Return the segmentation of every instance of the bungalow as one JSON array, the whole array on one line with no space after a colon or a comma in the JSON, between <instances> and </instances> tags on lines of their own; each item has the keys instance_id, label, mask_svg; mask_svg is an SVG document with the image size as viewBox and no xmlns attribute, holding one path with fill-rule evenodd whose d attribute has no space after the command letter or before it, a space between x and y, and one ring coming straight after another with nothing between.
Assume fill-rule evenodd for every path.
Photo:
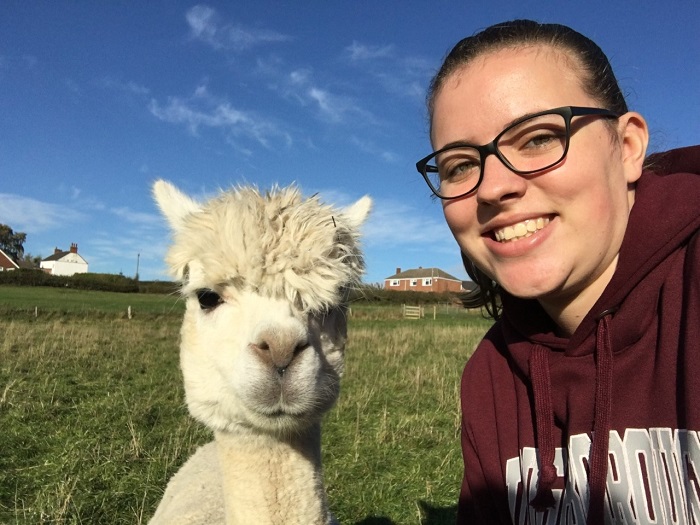
<instances>
[{"instance_id":1,"label":"bungalow","mask_svg":"<svg viewBox=\"0 0 700 525\"><path fill-rule=\"evenodd\" d=\"M426 292L459 292L467 290L461 280L449 274L438 268L424 268L420 267L417 269L411 269L403 271L398 267L395 274L384 279L384 289L390 290L403 291L408 290Z\"/></svg>"},{"instance_id":2,"label":"bungalow","mask_svg":"<svg viewBox=\"0 0 700 525\"><path fill-rule=\"evenodd\" d=\"M76 243L72 243L69 251L65 251L55 248L54 254L41 261L40 268L45 272L53 275L62 276L70 276L79 273L88 273L88 264L86 260L78 254L78 247Z\"/></svg>"},{"instance_id":3,"label":"bungalow","mask_svg":"<svg viewBox=\"0 0 700 525\"><path fill-rule=\"evenodd\" d=\"M18 269L19 265L9 256L0 248L0 271L10 271Z\"/></svg>"}]
</instances>

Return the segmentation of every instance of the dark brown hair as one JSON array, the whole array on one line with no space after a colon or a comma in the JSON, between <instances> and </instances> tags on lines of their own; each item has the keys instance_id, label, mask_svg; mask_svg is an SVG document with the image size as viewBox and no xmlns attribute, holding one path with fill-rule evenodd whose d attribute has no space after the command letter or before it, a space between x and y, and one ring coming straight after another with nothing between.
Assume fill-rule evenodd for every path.
<instances>
[{"instance_id":1,"label":"dark brown hair","mask_svg":"<svg viewBox=\"0 0 700 525\"><path fill-rule=\"evenodd\" d=\"M513 20L491 26L457 43L448 54L439 70L430 83L427 98L429 116L432 123L435 98L449 77L474 59L487 53L509 48L518 48L530 46L547 46L567 52L567 56L572 58L578 70L582 88L588 95L599 102L601 107L621 115L629 110L607 57L596 43L569 27L558 24L544 24L529 20ZM500 286L484 273L462 253L465 270L478 288L464 295L463 302L467 307L485 307L489 315L495 319L500 318Z\"/></svg>"}]
</instances>

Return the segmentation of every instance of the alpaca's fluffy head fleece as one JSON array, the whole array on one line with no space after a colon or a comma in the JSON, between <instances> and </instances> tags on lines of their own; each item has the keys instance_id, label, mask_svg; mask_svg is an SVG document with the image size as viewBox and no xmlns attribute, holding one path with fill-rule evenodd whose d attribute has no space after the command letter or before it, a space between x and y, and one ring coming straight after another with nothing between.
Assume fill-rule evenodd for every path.
<instances>
[{"instance_id":1,"label":"alpaca's fluffy head fleece","mask_svg":"<svg viewBox=\"0 0 700 525\"><path fill-rule=\"evenodd\" d=\"M337 398L346 336L346 321L343 301L345 289L358 283L364 267L359 244L359 229L369 213L371 201L366 196L344 210L323 204L317 197L303 198L297 187L276 188L264 193L253 187L239 187L200 204L163 180L154 184L154 198L173 229L173 242L166 259L171 272L180 281L187 306L181 333L181 361L189 411L212 429L224 431L260 431L285 433L297 431L318 420Z\"/></svg>"}]
</instances>

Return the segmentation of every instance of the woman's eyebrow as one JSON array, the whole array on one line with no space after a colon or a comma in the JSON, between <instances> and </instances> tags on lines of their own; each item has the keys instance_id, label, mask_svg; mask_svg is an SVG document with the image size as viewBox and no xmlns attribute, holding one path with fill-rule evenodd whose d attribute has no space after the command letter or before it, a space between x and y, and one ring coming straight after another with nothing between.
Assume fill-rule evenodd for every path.
<instances>
[{"instance_id":1,"label":"woman's eyebrow","mask_svg":"<svg viewBox=\"0 0 700 525\"><path fill-rule=\"evenodd\" d=\"M512 119L508 122L501 128L501 132L495 135L493 139L491 139L490 143L499 134L504 130L518 122L518 121L526 119L547 110L536 110L526 113ZM482 146L476 143L465 140L458 140L447 143L434 151L437 151L446 148L450 147L465 146Z\"/></svg>"}]
</instances>

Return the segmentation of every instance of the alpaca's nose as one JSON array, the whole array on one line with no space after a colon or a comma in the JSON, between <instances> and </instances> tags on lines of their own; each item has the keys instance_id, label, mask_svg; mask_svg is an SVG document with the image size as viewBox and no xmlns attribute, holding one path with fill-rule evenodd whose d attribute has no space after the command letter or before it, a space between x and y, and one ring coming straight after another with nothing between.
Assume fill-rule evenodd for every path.
<instances>
[{"instance_id":1,"label":"alpaca's nose","mask_svg":"<svg viewBox=\"0 0 700 525\"><path fill-rule=\"evenodd\" d=\"M302 353L309 345L306 335L295 330L271 329L260 333L256 339L250 346L263 364L272 368L282 377L296 357Z\"/></svg>"}]
</instances>

